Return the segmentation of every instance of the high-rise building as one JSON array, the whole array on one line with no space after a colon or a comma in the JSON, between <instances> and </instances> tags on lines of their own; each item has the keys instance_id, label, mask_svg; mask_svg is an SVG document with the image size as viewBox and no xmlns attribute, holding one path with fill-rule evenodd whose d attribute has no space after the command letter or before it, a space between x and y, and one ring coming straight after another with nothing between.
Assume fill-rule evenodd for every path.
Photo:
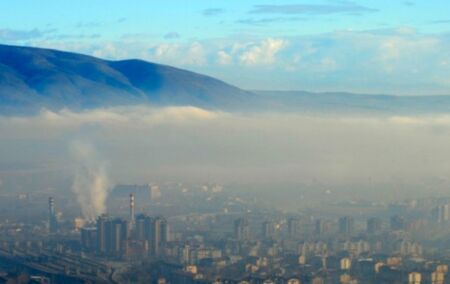
<instances>
[{"instance_id":1,"label":"high-rise building","mask_svg":"<svg viewBox=\"0 0 450 284\"><path fill-rule=\"evenodd\" d=\"M161 254L163 248L170 239L170 235L169 228L168 224L165 218L159 216L154 218L142 214L137 216L136 221L136 225L135 236L137 240L146 241L149 245L151 254L155 255L157 256Z\"/></svg>"},{"instance_id":2,"label":"high-rise building","mask_svg":"<svg viewBox=\"0 0 450 284\"><path fill-rule=\"evenodd\" d=\"M122 251L123 247L123 243L128 239L128 224L126 220L121 219L117 218L117 219L112 220L109 225L109 238L110 236L108 250L110 255L119 255Z\"/></svg>"},{"instance_id":3,"label":"high-rise building","mask_svg":"<svg viewBox=\"0 0 450 284\"><path fill-rule=\"evenodd\" d=\"M441 213L442 211L441 220L443 222L448 222L450 219L450 204L446 203L448 204L441 205L442 208Z\"/></svg>"},{"instance_id":4,"label":"high-rise building","mask_svg":"<svg viewBox=\"0 0 450 284\"><path fill-rule=\"evenodd\" d=\"M97 227L97 243L96 247L99 254L106 254L107 252L107 238L108 240L107 233L107 224L109 221L109 219L107 215L102 215L97 218L96 229Z\"/></svg>"},{"instance_id":5,"label":"high-rise building","mask_svg":"<svg viewBox=\"0 0 450 284\"><path fill-rule=\"evenodd\" d=\"M412 272L408 274L408 284L421 284L422 280L422 278L421 273L417 272Z\"/></svg>"},{"instance_id":6,"label":"high-rise building","mask_svg":"<svg viewBox=\"0 0 450 284\"><path fill-rule=\"evenodd\" d=\"M264 221L261 228L262 236L265 239L269 239L274 237L274 226L273 222L269 221Z\"/></svg>"},{"instance_id":7,"label":"high-rise building","mask_svg":"<svg viewBox=\"0 0 450 284\"><path fill-rule=\"evenodd\" d=\"M390 217L390 229L393 230L405 230L406 228L406 223L405 219L401 216L397 215L393 215L395 216Z\"/></svg>"},{"instance_id":8,"label":"high-rise building","mask_svg":"<svg viewBox=\"0 0 450 284\"><path fill-rule=\"evenodd\" d=\"M443 204L436 207L432 210L432 218L434 222L439 223L439 224L448 222L450 218L450 204L446 203L448 204Z\"/></svg>"},{"instance_id":9,"label":"high-rise building","mask_svg":"<svg viewBox=\"0 0 450 284\"><path fill-rule=\"evenodd\" d=\"M145 215L141 214L136 217L135 226L135 238L138 240L148 240L150 239L150 235L152 219Z\"/></svg>"},{"instance_id":10,"label":"high-rise building","mask_svg":"<svg viewBox=\"0 0 450 284\"><path fill-rule=\"evenodd\" d=\"M48 202L48 224L49 232L52 233L56 233L58 229L58 223L55 210L54 198L53 197L49 197Z\"/></svg>"},{"instance_id":11,"label":"high-rise building","mask_svg":"<svg viewBox=\"0 0 450 284\"><path fill-rule=\"evenodd\" d=\"M97 243L97 228L93 227L83 227L85 228L81 228L81 244L84 250L90 252L96 251L95 250Z\"/></svg>"},{"instance_id":12,"label":"high-rise building","mask_svg":"<svg viewBox=\"0 0 450 284\"><path fill-rule=\"evenodd\" d=\"M98 217L97 222L97 253L104 255L117 256L121 254L123 250L124 243L128 238L128 225L127 221L119 218L112 219L105 215L103 215Z\"/></svg>"},{"instance_id":13,"label":"high-rise building","mask_svg":"<svg viewBox=\"0 0 450 284\"><path fill-rule=\"evenodd\" d=\"M152 201L157 200L161 198L161 191L159 186L157 185L149 185L149 187L150 197Z\"/></svg>"},{"instance_id":14,"label":"high-rise building","mask_svg":"<svg viewBox=\"0 0 450 284\"><path fill-rule=\"evenodd\" d=\"M241 241L246 240L248 240L250 237L250 232L249 223L247 218L240 218L234 221L234 235L236 239Z\"/></svg>"},{"instance_id":15,"label":"high-rise building","mask_svg":"<svg viewBox=\"0 0 450 284\"><path fill-rule=\"evenodd\" d=\"M315 221L315 225L314 232L316 236L321 236L326 233L327 226L327 222L325 220L321 219L316 219Z\"/></svg>"},{"instance_id":16,"label":"high-rise building","mask_svg":"<svg viewBox=\"0 0 450 284\"><path fill-rule=\"evenodd\" d=\"M288 234L289 238L294 238L298 235L299 231L299 220L296 218L291 217L291 218L288 219Z\"/></svg>"},{"instance_id":17,"label":"high-rise building","mask_svg":"<svg viewBox=\"0 0 450 284\"><path fill-rule=\"evenodd\" d=\"M339 233L346 236L351 236L349 235L353 234L354 228L354 220L352 217L347 216L339 218Z\"/></svg>"},{"instance_id":18,"label":"high-rise building","mask_svg":"<svg viewBox=\"0 0 450 284\"><path fill-rule=\"evenodd\" d=\"M367 219L367 233L372 234L376 234L382 231L382 220L378 218L374 217Z\"/></svg>"},{"instance_id":19,"label":"high-rise building","mask_svg":"<svg viewBox=\"0 0 450 284\"><path fill-rule=\"evenodd\" d=\"M165 244L167 243L169 238L168 233L169 235L168 225L166 219L162 217L158 216L153 219L152 226L152 234L151 245L152 253L157 256L161 255L161 251Z\"/></svg>"}]
</instances>

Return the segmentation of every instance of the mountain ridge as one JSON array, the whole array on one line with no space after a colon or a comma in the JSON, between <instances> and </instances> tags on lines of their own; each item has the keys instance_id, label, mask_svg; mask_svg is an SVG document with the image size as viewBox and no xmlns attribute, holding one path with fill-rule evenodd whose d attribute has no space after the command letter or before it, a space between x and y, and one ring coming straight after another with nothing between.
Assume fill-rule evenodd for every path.
<instances>
[{"instance_id":1,"label":"mountain ridge","mask_svg":"<svg viewBox=\"0 0 450 284\"><path fill-rule=\"evenodd\" d=\"M374 95L337 92L315 93L303 91L272 91L244 90L212 77L170 66L137 59L130 59L114 61L101 59L93 56L51 49L6 45L0 45L0 114L24 114L35 113L43 108L54 110L65 108L73 110L81 110L93 108L143 104L154 106L177 106L186 105L215 110L238 111L273 111L339 113L390 113L409 114L450 113L450 96L414 96Z\"/></svg>"},{"instance_id":2,"label":"mountain ridge","mask_svg":"<svg viewBox=\"0 0 450 284\"><path fill-rule=\"evenodd\" d=\"M234 106L237 102L244 103L252 94L212 77L165 65L148 62L137 59L132 59L113 61L80 54L41 48L0 45L0 103L2 108L37 109L44 107L54 109L65 107L77 109L133 104L172 105L180 105L191 104L201 107L218 108Z\"/></svg>"},{"instance_id":3,"label":"mountain ridge","mask_svg":"<svg viewBox=\"0 0 450 284\"><path fill-rule=\"evenodd\" d=\"M399 114L403 115L416 114L445 114L450 113L450 96L444 95L414 96L400 96L380 94L376 95L372 94L361 94L342 92L329 92L315 93L303 91L262 91L254 90L253 93L263 98L266 107L271 107L280 111L289 111L338 113L363 114Z\"/></svg>"}]
</instances>

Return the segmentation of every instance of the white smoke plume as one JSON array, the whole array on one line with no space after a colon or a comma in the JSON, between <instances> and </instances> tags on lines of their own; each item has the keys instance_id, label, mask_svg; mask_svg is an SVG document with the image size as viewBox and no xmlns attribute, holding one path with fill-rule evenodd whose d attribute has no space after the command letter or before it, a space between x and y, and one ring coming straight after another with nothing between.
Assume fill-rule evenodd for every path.
<instances>
[{"instance_id":1,"label":"white smoke plume","mask_svg":"<svg viewBox=\"0 0 450 284\"><path fill-rule=\"evenodd\" d=\"M89 142L77 140L72 142L70 145L71 154L75 162L76 169L72 190L76 195L82 211L83 217L92 222L98 216L106 212L106 200L110 186L109 180L107 174L106 167L106 163L99 158L93 145Z\"/></svg>"}]
</instances>

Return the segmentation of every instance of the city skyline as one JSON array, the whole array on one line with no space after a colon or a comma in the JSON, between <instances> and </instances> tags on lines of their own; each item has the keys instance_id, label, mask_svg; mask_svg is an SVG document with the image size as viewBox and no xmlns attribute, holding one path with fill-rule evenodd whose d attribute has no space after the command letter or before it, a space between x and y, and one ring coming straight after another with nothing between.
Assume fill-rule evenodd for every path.
<instances>
[{"instance_id":1,"label":"city skyline","mask_svg":"<svg viewBox=\"0 0 450 284\"><path fill-rule=\"evenodd\" d=\"M450 284L450 29L449 4L442 0L248 0L183 0L127 1L119 0L39 1L0 1L0 283L41 284L121 283L188 284Z\"/></svg>"}]
</instances>

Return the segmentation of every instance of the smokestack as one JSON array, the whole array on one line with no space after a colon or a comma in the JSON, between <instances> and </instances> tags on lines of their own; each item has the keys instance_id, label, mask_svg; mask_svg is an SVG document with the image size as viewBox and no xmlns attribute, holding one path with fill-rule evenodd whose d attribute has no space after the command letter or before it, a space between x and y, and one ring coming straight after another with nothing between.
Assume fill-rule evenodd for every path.
<instances>
[{"instance_id":1,"label":"smokestack","mask_svg":"<svg viewBox=\"0 0 450 284\"><path fill-rule=\"evenodd\" d=\"M54 217L55 212L54 201L53 197L49 197L48 202L49 217L50 219L53 215Z\"/></svg>"},{"instance_id":2,"label":"smokestack","mask_svg":"<svg viewBox=\"0 0 450 284\"><path fill-rule=\"evenodd\" d=\"M130 223L133 225L135 222L135 208L134 195L132 194L130 194L130 217L129 215Z\"/></svg>"},{"instance_id":3,"label":"smokestack","mask_svg":"<svg viewBox=\"0 0 450 284\"><path fill-rule=\"evenodd\" d=\"M54 199L53 197L49 197L48 202L48 218L49 232L51 233L55 233L57 230L58 225L57 222L55 211Z\"/></svg>"}]
</instances>

